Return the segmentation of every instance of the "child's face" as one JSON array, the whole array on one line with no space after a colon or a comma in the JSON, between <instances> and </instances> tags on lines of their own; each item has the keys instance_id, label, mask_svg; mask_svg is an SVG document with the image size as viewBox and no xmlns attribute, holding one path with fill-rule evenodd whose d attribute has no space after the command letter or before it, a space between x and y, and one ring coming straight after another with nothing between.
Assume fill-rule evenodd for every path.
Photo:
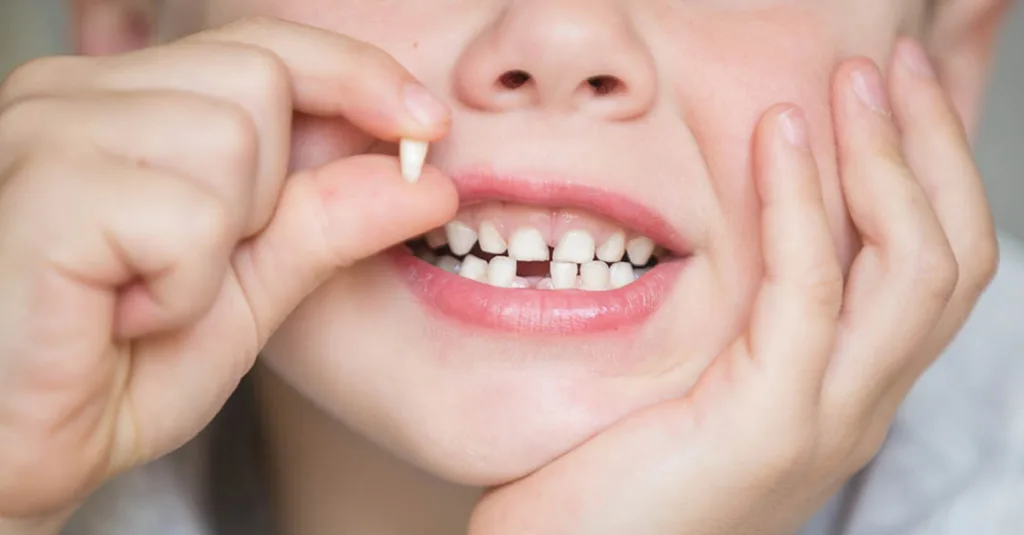
<instances>
[{"instance_id":1,"label":"child's face","mask_svg":"<svg viewBox=\"0 0 1024 535\"><path fill-rule=\"evenodd\" d=\"M454 108L452 133L431 147L431 162L486 199L530 199L459 216L466 223L495 222L507 240L518 225L535 225L554 244L568 230L589 230L599 245L617 229L644 233L687 257L669 261L624 289L602 293L497 289L445 274L423 262L383 255L342 271L297 311L267 346L263 362L293 387L335 417L445 477L472 483L493 483L520 476L555 458L636 408L685 392L709 362L742 328L761 274L758 203L751 179L750 138L757 118L771 105L785 101L800 104L807 114L840 255L848 263L857 246L839 192L828 98L829 74L839 58L865 54L884 64L894 37L901 32L918 33L924 24L925 0L211 0L201 11L210 27L245 14L259 13L322 26L374 44L392 54ZM344 155L330 122L300 122L296 166L314 165ZM395 147L366 143L368 150L394 152Z\"/></svg>"}]
</instances>

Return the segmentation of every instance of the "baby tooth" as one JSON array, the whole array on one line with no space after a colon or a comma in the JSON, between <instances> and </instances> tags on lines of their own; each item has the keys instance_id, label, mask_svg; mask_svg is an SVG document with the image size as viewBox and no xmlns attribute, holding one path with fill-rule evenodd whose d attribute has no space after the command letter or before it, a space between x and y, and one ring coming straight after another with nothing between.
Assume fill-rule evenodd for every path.
<instances>
[{"instance_id":1,"label":"baby tooth","mask_svg":"<svg viewBox=\"0 0 1024 535\"><path fill-rule=\"evenodd\" d=\"M568 289L576 289L578 266L576 263L562 262L555 261L550 263L550 269L552 288L557 290Z\"/></svg>"},{"instance_id":2,"label":"baby tooth","mask_svg":"<svg viewBox=\"0 0 1024 535\"><path fill-rule=\"evenodd\" d=\"M610 269L610 284L613 289L619 289L635 281L634 270L632 265L627 262L620 262L612 265Z\"/></svg>"},{"instance_id":3,"label":"baby tooth","mask_svg":"<svg viewBox=\"0 0 1024 535\"><path fill-rule=\"evenodd\" d=\"M516 230L509 241L509 246L508 248L509 256L519 261L545 261L549 260L549 250L546 242L542 234L536 228L528 227L523 227Z\"/></svg>"},{"instance_id":4,"label":"baby tooth","mask_svg":"<svg viewBox=\"0 0 1024 535\"><path fill-rule=\"evenodd\" d=\"M553 290L554 288L553 283L551 278L544 278L538 283L537 288L539 290Z\"/></svg>"},{"instance_id":5,"label":"baby tooth","mask_svg":"<svg viewBox=\"0 0 1024 535\"><path fill-rule=\"evenodd\" d=\"M458 221L451 221L444 226L449 247L453 254L460 256L467 254L472 250L477 240L477 232L470 227Z\"/></svg>"},{"instance_id":6,"label":"baby tooth","mask_svg":"<svg viewBox=\"0 0 1024 535\"><path fill-rule=\"evenodd\" d=\"M509 257L503 256L496 256L489 262L487 270L487 281L493 286L504 288L511 287L516 278L517 262Z\"/></svg>"},{"instance_id":7,"label":"baby tooth","mask_svg":"<svg viewBox=\"0 0 1024 535\"><path fill-rule=\"evenodd\" d=\"M511 284L511 288L522 289L526 289L530 288L530 284L529 280L523 277L516 277Z\"/></svg>"},{"instance_id":8,"label":"baby tooth","mask_svg":"<svg viewBox=\"0 0 1024 535\"><path fill-rule=\"evenodd\" d=\"M598 259L608 263L613 263L621 261L625 253L625 234L620 231L611 235L597 250L596 254Z\"/></svg>"},{"instance_id":9,"label":"baby tooth","mask_svg":"<svg viewBox=\"0 0 1024 535\"><path fill-rule=\"evenodd\" d=\"M461 263L457 258L446 255L440 258L437 263L437 267L447 272L455 274L459 273L461 267Z\"/></svg>"},{"instance_id":10,"label":"baby tooth","mask_svg":"<svg viewBox=\"0 0 1024 535\"><path fill-rule=\"evenodd\" d=\"M581 268L582 289L596 291L608 290L610 283L610 271L608 265L602 261L593 261L582 265Z\"/></svg>"},{"instance_id":11,"label":"baby tooth","mask_svg":"<svg viewBox=\"0 0 1024 535\"><path fill-rule=\"evenodd\" d=\"M570 230L564 235L555 249L552 257L554 261L565 262L571 262L581 264L593 260L595 252L595 243L593 238L588 232L580 230Z\"/></svg>"},{"instance_id":12,"label":"baby tooth","mask_svg":"<svg viewBox=\"0 0 1024 535\"><path fill-rule=\"evenodd\" d=\"M630 261L633 265L640 266L647 264L655 248L655 244L652 239L640 236L629 240L626 246L626 250Z\"/></svg>"},{"instance_id":13,"label":"baby tooth","mask_svg":"<svg viewBox=\"0 0 1024 535\"><path fill-rule=\"evenodd\" d=\"M425 239L428 246L432 249L438 249L448 244L447 241L446 233L444 228L438 228L433 230L432 230L426 234Z\"/></svg>"},{"instance_id":14,"label":"baby tooth","mask_svg":"<svg viewBox=\"0 0 1024 535\"><path fill-rule=\"evenodd\" d=\"M421 175L429 147L428 142L408 139L400 139L399 151L401 172L402 176L407 182L414 183L418 181Z\"/></svg>"},{"instance_id":15,"label":"baby tooth","mask_svg":"<svg viewBox=\"0 0 1024 535\"><path fill-rule=\"evenodd\" d=\"M468 255L463 259L459 275L462 277L471 279L480 282L487 282L488 263L484 260L478 257L472 255Z\"/></svg>"},{"instance_id":16,"label":"baby tooth","mask_svg":"<svg viewBox=\"0 0 1024 535\"><path fill-rule=\"evenodd\" d=\"M481 249L485 252L492 254L504 254L507 249L507 244L493 224L489 222L485 222L480 225L479 232L479 241Z\"/></svg>"}]
</instances>

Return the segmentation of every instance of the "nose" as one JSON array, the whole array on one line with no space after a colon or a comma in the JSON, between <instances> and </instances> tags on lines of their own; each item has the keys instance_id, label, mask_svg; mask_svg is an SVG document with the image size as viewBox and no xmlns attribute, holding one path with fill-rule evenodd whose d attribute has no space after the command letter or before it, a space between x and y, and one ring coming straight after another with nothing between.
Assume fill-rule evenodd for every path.
<instances>
[{"instance_id":1,"label":"nose","mask_svg":"<svg viewBox=\"0 0 1024 535\"><path fill-rule=\"evenodd\" d=\"M531 109L544 109L561 112L584 113L608 120L629 120L645 115L654 104L657 84L653 58L633 25L629 15L612 2L605 0L514 0L467 46L456 67L454 88L460 101L471 108L495 112Z\"/></svg>"}]
</instances>

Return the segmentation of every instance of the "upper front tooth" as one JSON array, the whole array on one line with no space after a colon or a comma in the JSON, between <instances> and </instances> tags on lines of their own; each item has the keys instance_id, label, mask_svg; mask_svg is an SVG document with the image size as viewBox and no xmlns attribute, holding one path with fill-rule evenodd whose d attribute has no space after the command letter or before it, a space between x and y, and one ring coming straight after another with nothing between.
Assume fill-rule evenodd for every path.
<instances>
[{"instance_id":1,"label":"upper front tooth","mask_svg":"<svg viewBox=\"0 0 1024 535\"><path fill-rule=\"evenodd\" d=\"M555 261L550 263L550 278L553 289L576 289L578 271L579 269L578 264L569 262L561 262Z\"/></svg>"},{"instance_id":2,"label":"upper front tooth","mask_svg":"<svg viewBox=\"0 0 1024 535\"><path fill-rule=\"evenodd\" d=\"M596 254L598 259L608 263L615 263L621 261L625 252L625 236L624 232L618 231L613 234L597 249Z\"/></svg>"},{"instance_id":3,"label":"upper front tooth","mask_svg":"<svg viewBox=\"0 0 1024 535\"><path fill-rule=\"evenodd\" d=\"M492 259L488 265L487 274L487 281L493 286L504 288L511 287L516 278L517 266L517 261L506 256L497 256Z\"/></svg>"},{"instance_id":4,"label":"upper front tooth","mask_svg":"<svg viewBox=\"0 0 1024 535\"><path fill-rule=\"evenodd\" d=\"M445 225L445 231L451 252L457 256L467 255L472 249L477 240L477 232L470 227L458 221L451 221Z\"/></svg>"},{"instance_id":5,"label":"upper front tooth","mask_svg":"<svg viewBox=\"0 0 1024 535\"><path fill-rule=\"evenodd\" d=\"M582 286L583 290L594 290L599 291L608 289L610 284L610 271L608 265L602 261L592 261L582 265L580 270Z\"/></svg>"},{"instance_id":6,"label":"upper front tooth","mask_svg":"<svg viewBox=\"0 0 1024 535\"><path fill-rule=\"evenodd\" d=\"M473 255L468 255L463 259L459 274L462 277L471 279L480 282L487 282L488 263L484 260Z\"/></svg>"},{"instance_id":7,"label":"upper front tooth","mask_svg":"<svg viewBox=\"0 0 1024 535\"><path fill-rule=\"evenodd\" d=\"M593 238L588 232L580 230L570 230L564 235L555 249L553 255L553 260L561 262L571 262L581 264L593 260L595 251L595 243Z\"/></svg>"},{"instance_id":8,"label":"upper front tooth","mask_svg":"<svg viewBox=\"0 0 1024 535\"><path fill-rule=\"evenodd\" d=\"M628 241L626 249L630 262L637 266L641 266L647 264L653 254L655 247L654 241L647 237L639 236Z\"/></svg>"},{"instance_id":9,"label":"upper front tooth","mask_svg":"<svg viewBox=\"0 0 1024 535\"><path fill-rule=\"evenodd\" d=\"M619 262L612 265L610 269L610 284L612 288L617 289L621 288L635 281L634 270L632 265L627 262Z\"/></svg>"},{"instance_id":10,"label":"upper front tooth","mask_svg":"<svg viewBox=\"0 0 1024 535\"><path fill-rule=\"evenodd\" d=\"M444 228L438 228L432 230L426 234L425 239L428 246L432 249L439 249L447 244L446 232Z\"/></svg>"},{"instance_id":11,"label":"upper front tooth","mask_svg":"<svg viewBox=\"0 0 1024 535\"><path fill-rule=\"evenodd\" d=\"M413 183L418 181L421 175L429 147L428 142L408 139L400 139L399 151L401 172L403 178L408 182Z\"/></svg>"},{"instance_id":12,"label":"upper front tooth","mask_svg":"<svg viewBox=\"0 0 1024 535\"><path fill-rule=\"evenodd\" d=\"M521 227L515 231L510 239L508 248L509 256L518 261L547 261L549 258L549 250L546 241L541 233L538 229L530 227Z\"/></svg>"},{"instance_id":13,"label":"upper front tooth","mask_svg":"<svg viewBox=\"0 0 1024 535\"><path fill-rule=\"evenodd\" d=\"M482 251L493 254L502 254L506 252L507 248L507 244L493 224L489 222L485 222L480 225L479 232L479 242Z\"/></svg>"}]
</instances>

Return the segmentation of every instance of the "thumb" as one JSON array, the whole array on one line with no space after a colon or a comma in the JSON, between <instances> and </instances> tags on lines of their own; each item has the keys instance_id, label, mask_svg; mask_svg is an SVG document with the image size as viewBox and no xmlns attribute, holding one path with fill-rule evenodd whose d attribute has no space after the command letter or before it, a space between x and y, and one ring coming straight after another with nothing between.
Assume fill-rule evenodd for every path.
<instances>
[{"instance_id":1,"label":"thumb","mask_svg":"<svg viewBox=\"0 0 1024 535\"><path fill-rule=\"evenodd\" d=\"M299 304L337 270L439 226L450 220L457 210L458 198L453 184L435 169L426 168L419 183L410 184L402 180L397 159L383 156L361 155L340 160L319 168L303 171L288 179L275 213L265 230L237 250L233 262L258 328L260 346Z\"/></svg>"}]
</instances>

